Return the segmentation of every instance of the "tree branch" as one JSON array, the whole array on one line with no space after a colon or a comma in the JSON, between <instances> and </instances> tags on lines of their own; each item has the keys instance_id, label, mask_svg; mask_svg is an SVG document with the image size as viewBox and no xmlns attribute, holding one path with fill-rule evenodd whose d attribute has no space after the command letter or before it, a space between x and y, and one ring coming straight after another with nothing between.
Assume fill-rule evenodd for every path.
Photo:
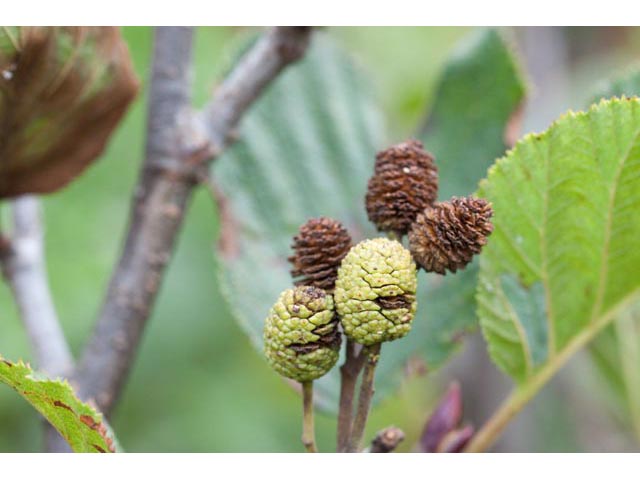
<instances>
[{"instance_id":1,"label":"tree branch","mask_svg":"<svg viewBox=\"0 0 640 480\"><path fill-rule=\"evenodd\" d=\"M13 200L11 204L13 216L13 232L10 238L4 238L0 247L0 260L4 277L10 286L28 335L37 365L42 370L53 376L66 374L72 366L73 359L57 317L49 289L44 255L43 238L39 201L34 196L23 196Z\"/></svg>"},{"instance_id":2,"label":"tree branch","mask_svg":"<svg viewBox=\"0 0 640 480\"><path fill-rule=\"evenodd\" d=\"M156 29L153 67L149 98L148 133L146 155L140 179L133 198L127 237L122 255L110 281L108 291L93 334L84 352L74 379L82 398L93 400L106 415L110 414L132 365L144 328L156 298L167 265L170 261L190 198L208 163L220 154L234 136L233 132L241 116L267 85L287 65L301 57L308 45L310 30L305 27L279 27L268 31L241 60L219 88L210 104L200 113L193 112L190 105L190 71L193 30L186 27L161 27Z\"/></svg>"},{"instance_id":3,"label":"tree branch","mask_svg":"<svg viewBox=\"0 0 640 480\"><path fill-rule=\"evenodd\" d=\"M198 149L184 135L190 104L190 69L193 31L189 27L161 27L156 30L148 115L146 155L139 181L133 196L128 230L124 249L110 281L107 293L92 336L84 351L74 379L81 397L93 400L101 411L108 416L118 397L135 356L145 324L155 300L165 268L171 256L195 180L188 176L186 166L197 154Z\"/></svg>"}]
</instances>

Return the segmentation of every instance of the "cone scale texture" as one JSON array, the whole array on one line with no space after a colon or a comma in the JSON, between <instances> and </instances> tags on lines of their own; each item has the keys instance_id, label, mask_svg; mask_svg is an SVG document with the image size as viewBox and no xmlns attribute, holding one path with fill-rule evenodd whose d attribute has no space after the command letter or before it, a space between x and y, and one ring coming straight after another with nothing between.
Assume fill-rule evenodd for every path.
<instances>
[{"instance_id":1,"label":"cone scale texture","mask_svg":"<svg viewBox=\"0 0 640 480\"><path fill-rule=\"evenodd\" d=\"M432 156L423 149L423 144L415 139L394 146L377 154L375 165L374 174L369 181L365 200L368 217L377 227L381 231L394 232L401 236L406 234L419 213L436 201L438 189L438 173Z\"/></svg>"},{"instance_id":2,"label":"cone scale texture","mask_svg":"<svg viewBox=\"0 0 640 480\"><path fill-rule=\"evenodd\" d=\"M321 217L308 220L300 229L298 235L294 236L292 248L295 253L288 259L292 265L291 276L296 279L295 285L312 286L333 292L339 266L351 247L352 243L350 235L340 222L326 217Z\"/></svg>"},{"instance_id":3,"label":"cone scale texture","mask_svg":"<svg viewBox=\"0 0 640 480\"><path fill-rule=\"evenodd\" d=\"M341 339L332 296L318 288L304 286L284 291L270 311L264 325L264 344L267 361L280 375L302 382L312 381L326 374L335 364L338 358Z\"/></svg>"},{"instance_id":4,"label":"cone scale texture","mask_svg":"<svg viewBox=\"0 0 640 480\"><path fill-rule=\"evenodd\" d=\"M417 284L416 267L410 253L397 241L384 238L379 238L364 241L353 247L343 261L338 273L335 292L336 307L345 333L351 340L364 345L370 345L403 337L410 331L412 320L416 310L416 292Z\"/></svg>"},{"instance_id":5,"label":"cone scale texture","mask_svg":"<svg viewBox=\"0 0 640 480\"><path fill-rule=\"evenodd\" d=\"M454 197L448 202L441 202L426 210L418 216L409 233L410 250L416 261L425 271L445 274L447 270L453 273L460 269L464 269L471 261L474 255L478 254L487 242L487 238L493 230L493 226L490 220L493 212L490 204L486 200L472 197L458 198Z\"/></svg>"}]
</instances>

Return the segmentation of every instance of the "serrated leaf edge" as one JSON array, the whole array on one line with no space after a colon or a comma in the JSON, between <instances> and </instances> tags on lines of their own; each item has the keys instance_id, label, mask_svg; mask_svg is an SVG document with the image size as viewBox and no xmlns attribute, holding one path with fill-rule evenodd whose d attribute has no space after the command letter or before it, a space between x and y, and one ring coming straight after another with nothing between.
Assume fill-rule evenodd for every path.
<instances>
[{"instance_id":1,"label":"serrated leaf edge","mask_svg":"<svg viewBox=\"0 0 640 480\"><path fill-rule=\"evenodd\" d=\"M32 369L29 363L22 360L15 362L10 361L0 355L0 362L4 363L11 368L16 367L26 369L30 371L25 378L38 383L50 383L60 385L73 396L90 411L90 414L80 414L67 405L63 405L65 409L70 410L76 415L79 421L100 435L104 440L106 444L111 447L108 452L98 446L93 445L97 452L104 453L114 453L121 450L117 441L103 417L90 403L82 402L77 396L67 379L59 378L50 378ZM48 421L45 412L24 393L17 389L15 385L5 381L0 376L0 382L4 383L15 391L21 396ZM49 422L56 430L71 445L70 439L65 437L65 435L53 422Z\"/></svg>"}]
</instances>

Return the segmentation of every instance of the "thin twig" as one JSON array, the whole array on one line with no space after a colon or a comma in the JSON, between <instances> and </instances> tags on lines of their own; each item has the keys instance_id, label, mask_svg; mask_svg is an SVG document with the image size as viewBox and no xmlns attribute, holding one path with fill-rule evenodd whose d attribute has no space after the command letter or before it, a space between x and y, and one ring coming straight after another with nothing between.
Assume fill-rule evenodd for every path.
<instances>
[{"instance_id":1,"label":"thin twig","mask_svg":"<svg viewBox=\"0 0 640 480\"><path fill-rule=\"evenodd\" d=\"M227 78L217 90L213 98L204 108L202 113L212 146L219 152L234 138L235 134L234 130L242 115L256 98L261 94L264 89L285 67L301 58L306 51L310 40L311 27L276 27L267 31L241 60Z\"/></svg>"},{"instance_id":2,"label":"thin twig","mask_svg":"<svg viewBox=\"0 0 640 480\"><path fill-rule=\"evenodd\" d=\"M346 355L345 361L340 368L341 381L337 433L337 452L346 452L349 446L349 441L351 434L353 419L353 404L357 380L364 364L365 357L362 353L361 346L347 338L345 351Z\"/></svg>"},{"instance_id":3,"label":"thin twig","mask_svg":"<svg viewBox=\"0 0 640 480\"><path fill-rule=\"evenodd\" d=\"M359 452L362 447L362 442L367 421L374 392L374 382L375 370L380 354L381 344L374 344L363 349L366 359L363 372L356 414L353 424L352 432L349 444L349 452Z\"/></svg>"},{"instance_id":4,"label":"thin twig","mask_svg":"<svg viewBox=\"0 0 640 480\"><path fill-rule=\"evenodd\" d=\"M520 411L529 400L530 395L523 395L521 390L514 389L511 394L507 397L496 411L469 442L465 448L464 452L483 452L490 448L509 423Z\"/></svg>"},{"instance_id":5,"label":"thin twig","mask_svg":"<svg viewBox=\"0 0 640 480\"><path fill-rule=\"evenodd\" d=\"M39 201L33 195L15 198L11 203L13 218L13 232L10 238L5 238L0 255L3 275L10 286L28 335L38 368L53 376L64 375L73 366L73 360L54 307L48 283L44 253L40 208Z\"/></svg>"},{"instance_id":6,"label":"thin twig","mask_svg":"<svg viewBox=\"0 0 640 480\"><path fill-rule=\"evenodd\" d=\"M44 248L44 237L39 200L33 196L21 196L11 202L13 222L13 231L10 237L4 237L0 249L0 261L4 277L11 288L29 339L36 363L39 369L53 377L67 375L73 367L73 358L57 316L50 291L47 275ZM44 430L45 445L47 450L70 451L68 444L50 424L45 423Z\"/></svg>"},{"instance_id":7,"label":"thin twig","mask_svg":"<svg viewBox=\"0 0 640 480\"><path fill-rule=\"evenodd\" d=\"M240 61L219 88L211 102L202 113L193 112L190 105L190 78L193 29L185 27L161 27L156 30L153 67L149 99L148 133L146 155L140 179L133 198L126 242L120 259L110 281L108 291L94 331L82 356L75 378L81 397L93 399L103 412L109 415L116 402L134 359L144 327L154 305L160 285L171 257L191 195L209 162L227 146L243 113L283 68L303 55L309 41L310 31L307 27L280 27L269 30Z\"/></svg>"},{"instance_id":8,"label":"thin twig","mask_svg":"<svg viewBox=\"0 0 640 480\"><path fill-rule=\"evenodd\" d=\"M405 435L403 431L396 427L392 426L384 429L378 432L372 441L370 447L363 452L365 453L392 453L404 439Z\"/></svg>"},{"instance_id":9,"label":"thin twig","mask_svg":"<svg viewBox=\"0 0 640 480\"><path fill-rule=\"evenodd\" d=\"M314 416L313 393L313 381L302 382L303 398L303 425L302 442L308 453L317 453L317 449L315 437Z\"/></svg>"}]
</instances>

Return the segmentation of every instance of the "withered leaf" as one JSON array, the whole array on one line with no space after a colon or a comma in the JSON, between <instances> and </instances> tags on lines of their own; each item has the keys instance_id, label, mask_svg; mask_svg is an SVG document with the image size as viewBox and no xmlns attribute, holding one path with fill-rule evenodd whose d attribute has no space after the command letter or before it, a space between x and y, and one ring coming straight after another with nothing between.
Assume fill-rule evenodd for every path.
<instances>
[{"instance_id":1,"label":"withered leaf","mask_svg":"<svg viewBox=\"0 0 640 480\"><path fill-rule=\"evenodd\" d=\"M48 193L60 189L76 177L101 154L109 137L138 91L138 83L126 45L116 27L1 27L0 32L0 199L28 193Z\"/></svg>"}]
</instances>

